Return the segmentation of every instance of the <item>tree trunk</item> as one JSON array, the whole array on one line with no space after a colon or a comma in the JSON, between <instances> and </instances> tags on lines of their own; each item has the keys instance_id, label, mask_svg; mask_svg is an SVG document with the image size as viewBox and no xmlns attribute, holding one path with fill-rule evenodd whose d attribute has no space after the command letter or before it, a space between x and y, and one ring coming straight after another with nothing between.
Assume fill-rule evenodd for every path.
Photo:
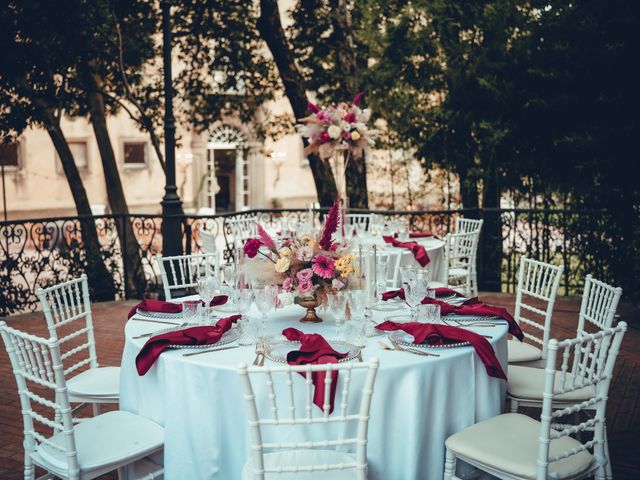
<instances>
[{"instance_id":1,"label":"tree trunk","mask_svg":"<svg viewBox=\"0 0 640 480\"><path fill-rule=\"evenodd\" d=\"M123 258L125 293L127 298L140 298L144 294L146 282L140 258L140 250L129 215L129 212L107 127L104 103L103 97L98 88L98 80L94 77L90 77L87 97L90 115L90 119L99 148L106 185L109 203L112 213L119 217L116 222Z\"/></svg>"},{"instance_id":2,"label":"tree trunk","mask_svg":"<svg viewBox=\"0 0 640 480\"><path fill-rule=\"evenodd\" d=\"M486 168L483 180L483 217L484 221L482 230L480 246L479 283L480 290L501 291L502 243L502 219L499 211L500 201L500 189L497 170L493 159L490 159Z\"/></svg>"},{"instance_id":3,"label":"tree trunk","mask_svg":"<svg viewBox=\"0 0 640 480\"><path fill-rule=\"evenodd\" d=\"M351 15L346 0L336 0L333 17L333 37L335 44L342 46L336 50L336 64L343 77L345 95L351 97L342 99L349 102L358 92L358 72L356 56L356 49L352 34L352 24ZM352 157L346 168L346 188L350 208L368 209L368 196L365 154L358 158Z\"/></svg>"},{"instance_id":4,"label":"tree trunk","mask_svg":"<svg viewBox=\"0 0 640 480\"><path fill-rule=\"evenodd\" d=\"M51 112L45 112L45 126L58 154L73 197L80 223L86 259L86 271L93 301L109 301L115 298L116 289L112 275L105 266L102 255L95 223L93 219L89 200L77 167L68 144L60 127L59 122Z\"/></svg>"},{"instance_id":5,"label":"tree trunk","mask_svg":"<svg viewBox=\"0 0 640 480\"><path fill-rule=\"evenodd\" d=\"M271 52L279 72L285 92L296 118L306 117L308 101L304 84L304 80L296 65L281 23L277 0L260 0L261 13L257 23L259 32L269 48ZM316 188L318 200L321 206L328 207L332 205L338 194L334 177L330 165L326 162L322 161L317 154L310 154L308 157ZM309 143L303 139L305 146Z\"/></svg>"}]
</instances>

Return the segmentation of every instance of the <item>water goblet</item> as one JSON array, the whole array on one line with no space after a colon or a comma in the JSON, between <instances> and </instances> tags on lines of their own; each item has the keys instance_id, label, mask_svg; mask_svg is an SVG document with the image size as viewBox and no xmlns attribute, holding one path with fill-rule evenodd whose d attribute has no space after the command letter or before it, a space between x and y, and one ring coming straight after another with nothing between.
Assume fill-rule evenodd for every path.
<instances>
[{"instance_id":1,"label":"water goblet","mask_svg":"<svg viewBox=\"0 0 640 480\"><path fill-rule=\"evenodd\" d=\"M422 282L418 280L414 280L403 284L403 288L405 293L405 300L407 304L411 310L411 317L412 321L416 321L416 307L420 304L424 297L426 292L426 285Z\"/></svg>"},{"instance_id":2,"label":"water goblet","mask_svg":"<svg viewBox=\"0 0 640 480\"><path fill-rule=\"evenodd\" d=\"M182 312L183 322L187 324L198 324L199 320L199 308L201 305L201 301L197 300L187 300L182 303Z\"/></svg>"},{"instance_id":3,"label":"water goblet","mask_svg":"<svg viewBox=\"0 0 640 480\"><path fill-rule=\"evenodd\" d=\"M219 286L219 282L214 276L208 275L204 275L199 277L197 281L198 293L204 305L205 316L209 316L210 311L210 304L214 297Z\"/></svg>"},{"instance_id":4,"label":"water goblet","mask_svg":"<svg viewBox=\"0 0 640 480\"><path fill-rule=\"evenodd\" d=\"M267 316L270 311L275 308L278 288L277 286L268 285L263 288L254 290L254 298L256 305L262 316L262 326L261 331L263 335L265 333Z\"/></svg>"},{"instance_id":5,"label":"water goblet","mask_svg":"<svg viewBox=\"0 0 640 480\"><path fill-rule=\"evenodd\" d=\"M336 292L328 294L328 305L330 312L335 319L336 323L336 334L339 339L340 336L340 328L342 324L343 317L344 319L347 300L347 296L342 292Z\"/></svg>"},{"instance_id":6,"label":"water goblet","mask_svg":"<svg viewBox=\"0 0 640 480\"><path fill-rule=\"evenodd\" d=\"M437 324L441 324L441 312L440 305L434 304L426 304L422 305L417 305L417 317L419 322L426 323Z\"/></svg>"},{"instance_id":7,"label":"water goblet","mask_svg":"<svg viewBox=\"0 0 640 480\"><path fill-rule=\"evenodd\" d=\"M387 282L389 275L389 257L379 255L376 260L376 296L376 302L380 302L382 299L382 294L386 290L387 286Z\"/></svg>"},{"instance_id":8,"label":"water goblet","mask_svg":"<svg viewBox=\"0 0 640 480\"><path fill-rule=\"evenodd\" d=\"M237 277L236 266L234 263L227 263L222 268L223 272L224 284L229 286L233 288L235 286Z\"/></svg>"}]
</instances>

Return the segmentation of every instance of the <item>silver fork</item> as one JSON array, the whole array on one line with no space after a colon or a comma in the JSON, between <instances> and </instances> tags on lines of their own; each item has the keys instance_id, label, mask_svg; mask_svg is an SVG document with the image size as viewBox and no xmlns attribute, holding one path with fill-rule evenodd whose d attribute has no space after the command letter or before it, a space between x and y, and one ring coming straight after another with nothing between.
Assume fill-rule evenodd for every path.
<instances>
[{"instance_id":1,"label":"silver fork","mask_svg":"<svg viewBox=\"0 0 640 480\"><path fill-rule=\"evenodd\" d=\"M256 355L253 364L255 366L261 366L261 362L263 365L264 359L264 342L262 341L257 341L255 351Z\"/></svg>"},{"instance_id":2,"label":"silver fork","mask_svg":"<svg viewBox=\"0 0 640 480\"><path fill-rule=\"evenodd\" d=\"M415 354L417 355L430 356L438 357L441 355L428 352L411 348L403 347L397 344L393 343L394 348L399 351L402 351Z\"/></svg>"}]
</instances>

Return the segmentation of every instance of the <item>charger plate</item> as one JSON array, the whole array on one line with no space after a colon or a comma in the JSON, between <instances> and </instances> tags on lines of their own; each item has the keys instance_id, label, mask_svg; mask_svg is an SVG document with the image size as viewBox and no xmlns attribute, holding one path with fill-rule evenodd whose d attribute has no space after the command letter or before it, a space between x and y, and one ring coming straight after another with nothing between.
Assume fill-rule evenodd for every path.
<instances>
[{"instance_id":1,"label":"charger plate","mask_svg":"<svg viewBox=\"0 0 640 480\"><path fill-rule=\"evenodd\" d=\"M194 345L188 345L172 344L168 346L168 348L175 349L196 349L213 348L234 342L239 338L239 334L237 329L230 329L223 334L219 341L212 344Z\"/></svg>"},{"instance_id":2,"label":"charger plate","mask_svg":"<svg viewBox=\"0 0 640 480\"><path fill-rule=\"evenodd\" d=\"M267 347L264 355L268 359L278 363L286 363L287 354L292 351L299 350L301 343L298 341L283 341L271 345ZM360 356L361 350L359 347L340 340L327 340L333 349L339 352L349 352L345 358L338 360L338 363L342 363L354 360Z\"/></svg>"},{"instance_id":3,"label":"charger plate","mask_svg":"<svg viewBox=\"0 0 640 480\"><path fill-rule=\"evenodd\" d=\"M182 312L173 313L159 312L152 312L139 308L136 310L136 314L147 318L164 319L174 319L182 317Z\"/></svg>"},{"instance_id":4,"label":"charger plate","mask_svg":"<svg viewBox=\"0 0 640 480\"><path fill-rule=\"evenodd\" d=\"M402 346L417 348L455 348L467 346L472 344L469 342L460 342L442 345L431 345L423 343L421 344L417 344L413 343L415 338L412 335L400 330L396 330L389 334L389 340L393 343Z\"/></svg>"}]
</instances>

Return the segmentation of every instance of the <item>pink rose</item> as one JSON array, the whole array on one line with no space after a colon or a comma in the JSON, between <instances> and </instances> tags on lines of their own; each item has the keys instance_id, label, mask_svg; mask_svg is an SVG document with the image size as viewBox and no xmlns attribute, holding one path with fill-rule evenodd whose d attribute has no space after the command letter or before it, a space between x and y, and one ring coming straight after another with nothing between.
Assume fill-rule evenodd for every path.
<instances>
[{"instance_id":1,"label":"pink rose","mask_svg":"<svg viewBox=\"0 0 640 480\"><path fill-rule=\"evenodd\" d=\"M250 258L254 258L257 254L261 245L261 242L257 239L252 238L248 239L243 248L244 253Z\"/></svg>"},{"instance_id":2,"label":"pink rose","mask_svg":"<svg viewBox=\"0 0 640 480\"><path fill-rule=\"evenodd\" d=\"M287 277L283 282L282 286L282 290L286 292L290 292L292 290L293 286L293 279L289 277Z\"/></svg>"},{"instance_id":3,"label":"pink rose","mask_svg":"<svg viewBox=\"0 0 640 480\"><path fill-rule=\"evenodd\" d=\"M296 276L300 282L310 282L313 275L313 272L311 268L307 268L299 271Z\"/></svg>"},{"instance_id":4,"label":"pink rose","mask_svg":"<svg viewBox=\"0 0 640 480\"><path fill-rule=\"evenodd\" d=\"M324 131L320 133L319 138L320 142L325 143L330 141L332 139L326 131Z\"/></svg>"},{"instance_id":5,"label":"pink rose","mask_svg":"<svg viewBox=\"0 0 640 480\"><path fill-rule=\"evenodd\" d=\"M346 140L350 139L351 135L351 133L347 131L343 131L342 136L343 139Z\"/></svg>"},{"instance_id":6,"label":"pink rose","mask_svg":"<svg viewBox=\"0 0 640 480\"><path fill-rule=\"evenodd\" d=\"M344 121L351 123L354 123L356 120L356 114L352 112L344 116Z\"/></svg>"},{"instance_id":7,"label":"pink rose","mask_svg":"<svg viewBox=\"0 0 640 480\"><path fill-rule=\"evenodd\" d=\"M309 280L305 281L299 282L298 289L301 294L309 293L313 290L313 286L313 285L311 281Z\"/></svg>"}]
</instances>

